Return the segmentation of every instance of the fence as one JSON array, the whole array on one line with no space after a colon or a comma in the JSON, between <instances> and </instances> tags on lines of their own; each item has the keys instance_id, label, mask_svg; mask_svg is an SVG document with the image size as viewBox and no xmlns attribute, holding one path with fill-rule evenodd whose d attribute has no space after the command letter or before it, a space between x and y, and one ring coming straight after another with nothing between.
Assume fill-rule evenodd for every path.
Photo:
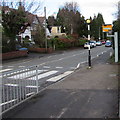
<instances>
[{"instance_id":1,"label":"fence","mask_svg":"<svg viewBox=\"0 0 120 120\"><path fill-rule=\"evenodd\" d=\"M6 112L8 110L12 107L13 107L32 95L37 94L40 89L41 82L42 81L38 80L38 74L43 72L46 70L41 70L40 71L39 66L34 66L30 67L22 69L15 71L5 73L0 76L2 79L2 104L1 102L0 106L2 109L2 113Z\"/></svg>"}]
</instances>

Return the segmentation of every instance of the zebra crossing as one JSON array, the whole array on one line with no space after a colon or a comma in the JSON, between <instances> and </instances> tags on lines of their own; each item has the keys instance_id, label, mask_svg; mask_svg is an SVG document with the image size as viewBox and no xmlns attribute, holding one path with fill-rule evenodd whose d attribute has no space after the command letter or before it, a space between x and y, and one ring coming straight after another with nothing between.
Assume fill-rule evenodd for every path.
<instances>
[{"instance_id":1,"label":"zebra crossing","mask_svg":"<svg viewBox=\"0 0 120 120\"><path fill-rule=\"evenodd\" d=\"M48 67L44 67L32 66L34 67L30 67L22 69L16 70L8 69L4 69L0 71L2 73L0 77L2 77L2 104L1 102L0 106L2 106L2 111L4 111L17 104L23 100L34 94L38 93L41 89L50 85L56 82L62 80L60 79L64 78L70 74L74 72L74 71L70 70L72 71L67 70L69 71L64 70L62 67L58 67L54 69L52 69Z\"/></svg>"},{"instance_id":2,"label":"zebra crossing","mask_svg":"<svg viewBox=\"0 0 120 120\"><path fill-rule=\"evenodd\" d=\"M2 112L6 110L7 110L15 105L19 104L22 100L24 100L32 95L36 94L37 93L43 88L48 86L56 82L62 80L60 79L64 78L70 74L74 72L75 71L67 71L62 67L55 67L55 69L45 66L46 67L32 66L34 67L30 67L21 69L13 70L9 68L3 69L0 71L1 75L0 76L2 79L2 104L1 102L0 106L2 106Z\"/></svg>"}]
</instances>

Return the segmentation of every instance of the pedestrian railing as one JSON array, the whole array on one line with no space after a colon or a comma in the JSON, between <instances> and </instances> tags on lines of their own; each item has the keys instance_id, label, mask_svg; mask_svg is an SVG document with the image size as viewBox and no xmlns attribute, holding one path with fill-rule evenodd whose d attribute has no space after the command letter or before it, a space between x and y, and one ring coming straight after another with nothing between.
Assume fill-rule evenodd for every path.
<instances>
[{"instance_id":1,"label":"pedestrian railing","mask_svg":"<svg viewBox=\"0 0 120 120\"><path fill-rule=\"evenodd\" d=\"M1 102L0 106L2 109L2 113L6 112L7 111L13 107L18 104L22 101L26 99L32 95L33 95L39 92L40 88L39 90L41 84L39 80L38 81L38 76L40 73L45 71L46 70L41 70L40 71L39 66L33 66L31 67L30 67L22 69L15 71L8 72L1 75L0 77L2 78L2 82L1 86L2 90L2 104Z\"/></svg>"}]
</instances>

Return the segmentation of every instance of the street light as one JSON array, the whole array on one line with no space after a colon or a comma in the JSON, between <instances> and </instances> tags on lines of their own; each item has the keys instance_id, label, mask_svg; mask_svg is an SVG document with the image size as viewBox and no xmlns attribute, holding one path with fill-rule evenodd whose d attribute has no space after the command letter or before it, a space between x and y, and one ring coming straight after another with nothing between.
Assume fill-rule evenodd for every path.
<instances>
[{"instance_id":1,"label":"street light","mask_svg":"<svg viewBox=\"0 0 120 120\"><path fill-rule=\"evenodd\" d=\"M47 46L48 48L47 43L47 32L46 28L47 30L46 18L46 7L44 7L44 11L45 23L45 43L46 53L47 51Z\"/></svg>"},{"instance_id":2,"label":"street light","mask_svg":"<svg viewBox=\"0 0 120 120\"><path fill-rule=\"evenodd\" d=\"M90 45L90 23L91 23L90 19L88 19L86 20L88 27L88 39L89 43L88 50L88 65L90 69L91 67L91 58Z\"/></svg>"}]
</instances>

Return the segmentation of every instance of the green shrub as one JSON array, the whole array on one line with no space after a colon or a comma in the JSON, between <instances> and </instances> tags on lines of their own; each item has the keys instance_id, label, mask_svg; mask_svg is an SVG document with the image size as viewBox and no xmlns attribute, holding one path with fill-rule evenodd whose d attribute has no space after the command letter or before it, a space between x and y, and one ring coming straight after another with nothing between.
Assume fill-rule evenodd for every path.
<instances>
[{"instance_id":1,"label":"green shrub","mask_svg":"<svg viewBox=\"0 0 120 120\"><path fill-rule=\"evenodd\" d=\"M11 50L9 46L2 46L2 53L10 52Z\"/></svg>"},{"instance_id":2,"label":"green shrub","mask_svg":"<svg viewBox=\"0 0 120 120\"><path fill-rule=\"evenodd\" d=\"M87 42L87 40L81 39L79 41L79 45L82 46Z\"/></svg>"}]
</instances>

